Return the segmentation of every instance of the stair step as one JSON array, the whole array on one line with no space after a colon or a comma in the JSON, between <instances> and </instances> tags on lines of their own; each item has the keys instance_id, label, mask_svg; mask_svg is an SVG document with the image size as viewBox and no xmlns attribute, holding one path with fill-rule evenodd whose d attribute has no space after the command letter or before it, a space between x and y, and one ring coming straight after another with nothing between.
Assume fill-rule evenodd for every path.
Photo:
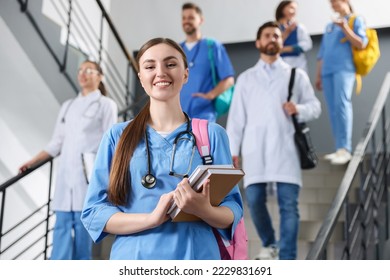
<instances>
[{"instance_id":1,"label":"stair step","mask_svg":"<svg viewBox=\"0 0 390 280\"><path fill-rule=\"evenodd\" d=\"M303 170L303 175L310 174L344 174L347 167L347 163L346 165L332 165L329 160L324 160L323 155L319 157L318 165L315 168L307 170Z\"/></svg>"},{"instance_id":2,"label":"stair step","mask_svg":"<svg viewBox=\"0 0 390 280\"><path fill-rule=\"evenodd\" d=\"M308 241L314 241L322 224L322 221L300 221L298 239ZM245 219L246 226L247 230L248 240L258 240L259 237L251 220ZM334 233L330 240L334 241L337 240L342 240L343 236L343 221L338 221L335 227ZM279 235L279 222L274 222L273 224L277 240Z\"/></svg>"},{"instance_id":3,"label":"stair step","mask_svg":"<svg viewBox=\"0 0 390 280\"><path fill-rule=\"evenodd\" d=\"M298 254L297 259L305 259L319 231L333 201L344 175L347 165L343 166L334 166L320 157L319 165L315 169L309 170L304 170L302 175L303 181L303 186L301 190L299 199L300 225L298 237ZM244 213L248 236L248 253L251 260L258 254L261 247L261 242L252 222L249 210L244 202ZM327 251L329 260L335 255L339 255L342 250L343 238L344 217L343 212L339 216L339 220L336 225L332 236L329 241ZM268 197L268 207L273 223L277 240L279 235L279 225L280 219L276 193ZM349 201L354 203L357 196L350 194ZM358 185L356 180L355 185Z\"/></svg>"},{"instance_id":4,"label":"stair step","mask_svg":"<svg viewBox=\"0 0 390 280\"><path fill-rule=\"evenodd\" d=\"M344 247L344 241L335 241L331 240L331 242L330 240L326 249L327 253L327 259L331 260L334 259L339 259L342 254ZM297 259L300 260L305 260L313 244L313 242L309 241L299 241L298 244L298 254Z\"/></svg>"},{"instance_id":5,"label":"stair step","mask_svg":"<svg viewBox=\"0 0 390 280\"><path fill-rule=\"evenodd\" d=\"M309 204L300 204L299 207L300 221L323 221L330 208L330 204L318 203L313 203ZM268 206L268 210L273 222L280 222L279 208L277 204L273 204ZM251 219L250 213L248 207L243 210L245 211L244 216L247 219ZM339 220L342 221L345 219L341 212Z\"/></svg>"},{"instance_id":6,"label":"stair step","mask_svg":"<svg viewBox=\"0 0 390 280\"><path fill-rule=\"evenodd\" d=\"M300 223L299 238L299 239L309 241L313 241L315 240L320 229L322 225L322 221L303 221ZM343 229L344 223L342 222L337 222L334 229L333 234L330 239L330 241L334 242L335 241L339 241L343 239Z\"/></svg>"},{"instance_id":7,"label":"stair step","mask_svg":"<svg viewBox=\"0 0 390 280\"><path fill-rule=\"evenodd\" d=\"M340 241L330 240L327 247L327 259L338 259L342 252L344 244L344 242ZM297 260L305 260L313 244L313 241L309 241L300 239L298 241L298 245ZM248 255L249 259L253 259L261 250L262 246L260 239L256 238L257 239L248 239Z\"/></svg>"},{"instance_id":8,"label":"stair step","mask_svg":"<svg viewBox=\"0 0 390 280\"><path fill-rule=\"evenodd\" d=\"M298 240L298 247L297 258L298 260L302 260L306 259L306 257L312 245L312 242L302 241L304 240ZM248 257L253 260L255 257L260 251L262 247L261 243L258 238L257 240L248 240Z\"/></svg>"}]
</instances>

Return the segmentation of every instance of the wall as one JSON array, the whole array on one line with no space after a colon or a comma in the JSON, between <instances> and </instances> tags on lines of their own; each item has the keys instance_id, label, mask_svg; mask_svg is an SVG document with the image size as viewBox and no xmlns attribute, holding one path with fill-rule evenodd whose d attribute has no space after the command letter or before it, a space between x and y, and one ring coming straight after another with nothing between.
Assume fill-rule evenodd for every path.
<instances>
[{"instance_id":1,"label":"wall","mask_svg":"<svg viewBox=\"0 0 390 280\"><path fill-rule=\"evenodd\" d=\"M71 45L78 47L86 53L90 53L90 57L97 60L99 56L97 46L91 41L85 41L78 30L83 31L83 28L89 29L90 26L92 29L90 34L91 38L100 34L101 25L100 21L101 17L101 12L95 0L85 0L81 1L73 1L72 6L73 10L78 10L77 14L72 13L72 23L70 27L72 30L72 36L68 39ZM67 32L67 26L68 16L67 12L69 8L69 0L59 0L55 1L47 0L43 0L42 9L42 13L62 27L60 42L64 45L66 44ZM111 0L103 0L102 2L108 13L109 13L109 9ZM103 45L106 46L108 37L106 36L103 41ZM81 15L80 10L82 10L87 20Z\"/></svg>"},{"instance_id":2,"label":"wall","mask_svg":"<svg viewBox=\"0 0 390 280\"><path fill-rule=\"evenodd\" d=\"M144 42L153 37L169 37L175 40L179 41L184 39L181 24L181 6L186 0L167 1L163 0L145 0L141 1L131 0L116 0L111 3L110 12L114 23L129 49L134 50L138 49ZM274 18L274 11L280 0L192 0L202 8L205 17L205 21L202 28L204 35L217 38L225 43L234 43L252 41L259 25ZM305 24L312 35L321 34L325 25L334 14L331 9L329 0L297 0L299 5L298 20ZM390 26L390 18L388 14L390 6L390 1L384 0L350 0L355 12L364 14L368 25L374 27L385 27Z\"/></svg>"},{"instance_id":3,"label":"wall","mask_svg":"<svg viewBox=\"0 0 390 280\"><path fill-rule=\"evenodd\" d=\"M0 18L0 33L2 37L2 45L0 53L0 145L0 183L3 183L18 173L18 167L39 151L47 142L51 135L59 108L58 102L26 53L2 18ZM3 224L3 233L7 231L44 203L47 198L48 176L48 168L44 167L20 181L12 188L7 191ZM20 247L44 234L41 226L29 233L29 238L25 238L1 256L1 259L11 259L24 248ZM25 233L25 229L16 228L2 240L2 250L8 246ZM39 248L34 248L21 256L22 259L30 259L36 256ZM40 211L27 225L31 227L44 217L44 211Z\"/></svg>"}]
</instances>

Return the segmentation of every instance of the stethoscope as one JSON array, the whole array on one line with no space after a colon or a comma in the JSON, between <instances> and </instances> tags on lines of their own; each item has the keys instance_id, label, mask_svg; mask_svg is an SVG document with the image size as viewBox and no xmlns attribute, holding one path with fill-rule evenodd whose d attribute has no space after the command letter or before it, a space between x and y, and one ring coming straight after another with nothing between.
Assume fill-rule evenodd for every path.
<instances>
[{"instance_id":1,"label":"stethoscope","mask_svg":"<svg viewBox=\"0 0 390 280\"><path fill-rule=\"evenodd\" d=\"M102 97L100 96L98 99L90 103L86 109L83 114L83 117L92 119L93 118L95 117L97 112L99 111L101 105L101 101L100 103ZM75 100L75 98L73 98L70 102L65 111L63 116L61 120L62 123L65 123L67 114L69 110L69 109ZM94 107L94 104L97 104L97 108L88 114L88 112L91 110L89 109Z\"/></svg>"},{"instance_id":2,"label":"stethoscope","mask_svg":"<svg viewBox=\"0 0 390 280\"><path fill-rule=\"evenodd\" d=\"M181 132L176 136L174 140L169 172L169 175L172 176L185 178L189 176L196 147L196 140L194 135L190 129L191 124L188 115L184 113L187 120L187 125L186 130ZM173 170L175 154L176 154L176 148L179 141L192 141L192 153L190 159L189 165L187 171L183 174L175 173ZM148 136L146 130L144 135L145 139L146 151L147 155L148 169L147 174L142 177L141 182L144 187L148 189L152 189L156 184L157 180L155 176L151 173L151 159L148 140ZM191 137L186 137L185 135L189 135Z\"/></svg>"}]
</instances>

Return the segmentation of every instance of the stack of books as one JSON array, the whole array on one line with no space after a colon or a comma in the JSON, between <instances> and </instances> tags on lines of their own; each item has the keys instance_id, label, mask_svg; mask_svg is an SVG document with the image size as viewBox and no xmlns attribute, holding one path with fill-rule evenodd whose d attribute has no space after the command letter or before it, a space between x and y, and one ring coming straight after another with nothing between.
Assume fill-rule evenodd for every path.
<instances>
[{"instance_id":1,"label":"stack of books","mask_svg":"<svg viewBox=\"0 0 390 280\"><path fill-rule=\"evenodd\" d=\"M218 206L235 185L240 181L245 174L242 169L236 168L232 165L199 165L189 177L189 184L195 191L200 192L202 191L203 185L208 178L210 181L210 201L212 206ZM201 219L196 216L184 212L173 202L168 212L173 222L192 221L198 221Z\"/></svg>"}]
</instances>

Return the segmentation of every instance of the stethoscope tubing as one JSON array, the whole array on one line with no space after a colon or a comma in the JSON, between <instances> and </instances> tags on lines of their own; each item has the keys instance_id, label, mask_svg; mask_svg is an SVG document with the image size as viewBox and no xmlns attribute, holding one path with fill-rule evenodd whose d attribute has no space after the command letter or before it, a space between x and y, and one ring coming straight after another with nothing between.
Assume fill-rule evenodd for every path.
<instances>
[{"instance_id":1,"label":"stethoscope tubing","mask_svg":"<svg viewBox=\"0 0 390 280\"><path fill-rule=\"evenodd\" d=\"M183 177L188 177L189 173L191 169L193 158L195 153L196 145L196 139L194 135L190 129L191 124L188 115L184 113L186 117L187 121L187 125L186 130L181 132L175 137L173 145L173 150L172 150L170 166L169 173L170 176ZM185 174L177 174L173 172L174 160L176 152L176 147L179 140L184 139L188 139L181 137L186 134L191 136L192 140L192 151L188 168ZM152 174L151 167L151 158L147 131L146 133L146 129L144 135L145 139L145 143L147 156L147 167L148 169L147 174L142 177L141 183L145 188L150 189L154 188L158 179Z\"/></svg>"},{"instance_id":2,"label":"stethoscope tubing","mask_svg":"<svg viewBox=\"0 0 390 280\"><path fill-rule=\"evenodd\" d=\"M84 111L83 116L87 118L93 118L96 114L94 116L90 117L86 115L86 113L90 107L91 108L94 104L98 104L98 109L96 110L97 112L100 108L101 104L100 100L101 101L102 96L101 96L96 100L95 100L89 104L86 110ZM77 98L73 98L70 102L69 104L65 110L64 114L61 120L62 123L65 123L66 121L66 117L71 106L76 99Z\"/></svg>"}]
</instances>

